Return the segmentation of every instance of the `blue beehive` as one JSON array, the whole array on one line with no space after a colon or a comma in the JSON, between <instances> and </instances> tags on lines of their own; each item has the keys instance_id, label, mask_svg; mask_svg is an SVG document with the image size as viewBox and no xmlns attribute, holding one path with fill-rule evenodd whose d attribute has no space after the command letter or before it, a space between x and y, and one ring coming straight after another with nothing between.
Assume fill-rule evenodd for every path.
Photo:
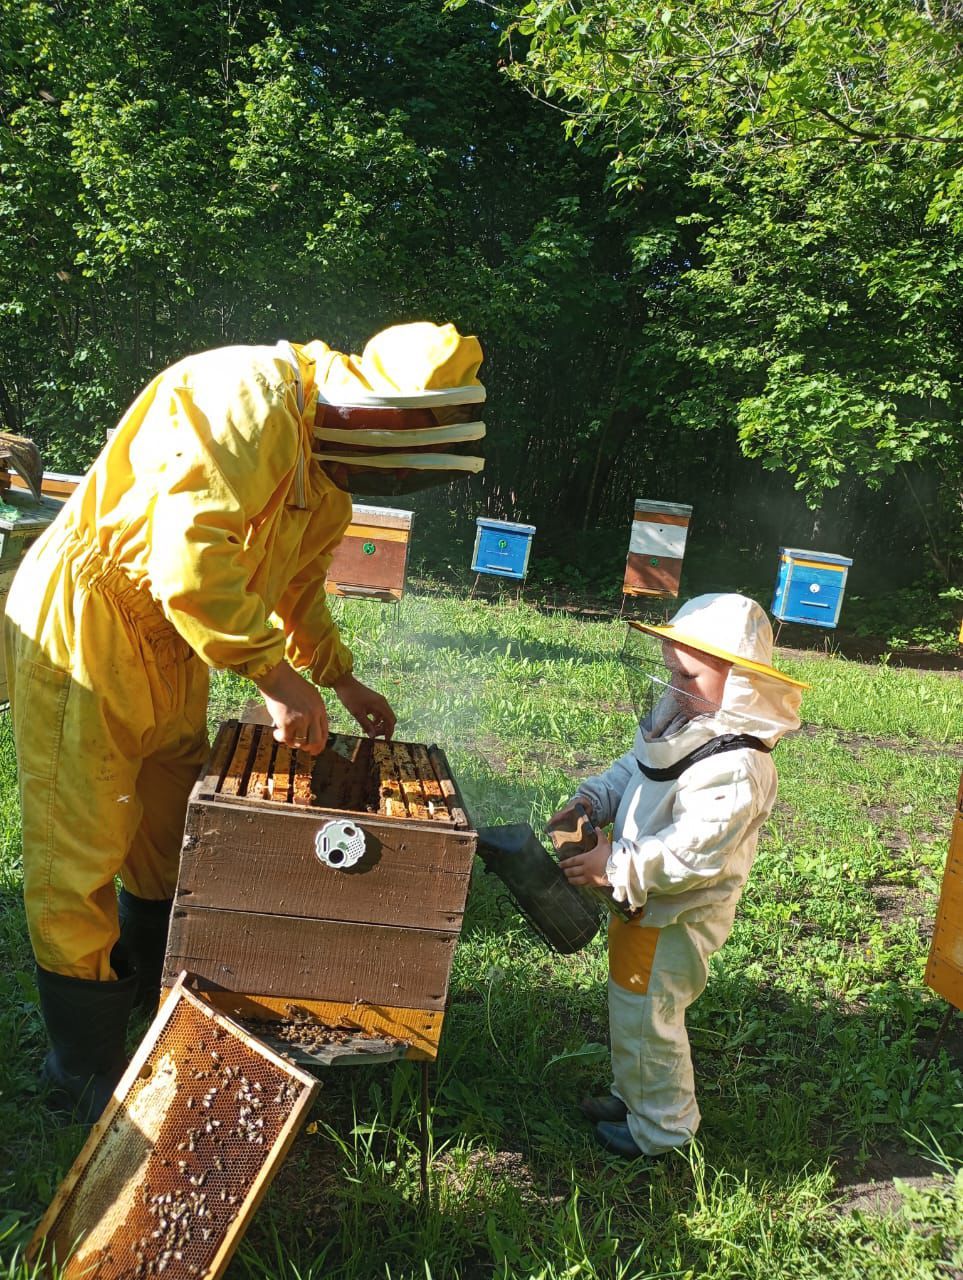
<instances>
[{"instance_id":1,"label":"blue beehive","mask_svg":"<svg viewBox=\"0 0 963 1280\"><path fill-rule=\"evenodd\" d=\"M477 530L471 569L477 573L522 580L526 577L531 545L535 527L487 518L477 517Z\"/></svg>"},{"instance_id":2,"label":"blue beehive","mask_svg":"<svg viewBox=\"0 0 963 1280\"><path fill-rule=\"evenodd\" d=\"M838 623L848 570L853 560L843 556L820 552L790 548L780 548L780 563L771 611L780 622L797 622L832 628Z\"/></svg>"}]
</instances>

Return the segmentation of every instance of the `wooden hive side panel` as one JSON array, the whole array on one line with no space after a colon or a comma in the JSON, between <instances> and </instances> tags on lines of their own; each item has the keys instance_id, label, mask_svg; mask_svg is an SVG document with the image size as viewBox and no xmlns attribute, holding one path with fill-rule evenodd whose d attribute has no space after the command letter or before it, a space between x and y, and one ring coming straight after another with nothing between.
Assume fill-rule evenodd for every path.
<instances>
[{"instance_id":1,"label":"wooden hive side panel","mask_svg":"<svg viewBox=\"0 0 963 1280\"><path fill-rule=\"evenodd\" d=\"M458 931L464 911L476 842L475 833L434 825L384 821L373 815L356 816L355 823L365 835L366 849L361 861L346 870L328 866L317 857L316 837L328 817L315 809L195 800L189 805L177 892L177 905L270 913L278 915Z\"/></svg>"},{"instance_id":2,"label":"wooden hive side panel","mask_svg":"<svg viewBox=\"0 0 963 1280\"><path fill-rule=\"evenodd\" d=\"M359 536L346 536L335 550L328 572L328 583L341 588L361 586L401 593L404 587L408 553L407 537L392 530L371 529L357 532Z\"/></svg>"},{"instance_id":3,"label":"wooden hive side panel","mask_svg":"<svg viewBox=\"0 0 963 1280\"><path fill-rule=\"evenodd\" d=\"M182 970L187 970L200 988L337 1002L363 1002L419 1009L444 1009L457 934L438 931L260 914L247 911L224 911L174 904L165 967L165 986Z\"/></svg>"}]
</instances>

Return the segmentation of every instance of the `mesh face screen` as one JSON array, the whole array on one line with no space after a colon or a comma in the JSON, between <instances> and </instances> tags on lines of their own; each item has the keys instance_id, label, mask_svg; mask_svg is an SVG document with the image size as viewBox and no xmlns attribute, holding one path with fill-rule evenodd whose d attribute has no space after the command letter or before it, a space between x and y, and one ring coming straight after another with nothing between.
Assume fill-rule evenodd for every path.
<instances>
[{"instance_id":1,"label":"mesh face screen","mask_svg":"<svg viewBox=\"0 0 963 1280\"><path fill-rule=\"evenodd\" d=\"M71 1280L133 1280L162 1275L175 1280L218 1275L235 1247L271 1170L284 1154L293 1116L301 1111L313 1092L312 1085L285 1064L277 1064L229 1029L224 1019L210 1017L182 996L110 1121L91 1148L93 1137L77 1161L84 1164L52 1220L40 1224L47 1237L43 1256L61 1261L73 1250L63 1274ZM76 1164L60 1194L78 1171Z\"/></svg>"}]
</instances>

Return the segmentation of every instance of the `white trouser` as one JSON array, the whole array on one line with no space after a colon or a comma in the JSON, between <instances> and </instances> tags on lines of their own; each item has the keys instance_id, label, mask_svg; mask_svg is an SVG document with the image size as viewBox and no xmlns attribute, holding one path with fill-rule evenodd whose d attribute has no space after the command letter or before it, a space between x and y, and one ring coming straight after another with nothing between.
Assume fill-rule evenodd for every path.
<instances>
[{"instance_id":1,"label":"white trouser","mask_svg":"<svg viewBox=\"0 0 963 1280\"><path fill-rule=\"evenodd\" d=\"M709 956L722 947L732 927L734 909L726 909L714 918L696 923L677 923L660 929L612 918L609 929L609 1010L614 1094L627 1103L627 1123L633 1139L643 1152L652 1156L687 1143L699 1128L700 1114L696 1101L690 1048L685 1025L685 1011L706 986Z\"/></svg>"}]
</instances>

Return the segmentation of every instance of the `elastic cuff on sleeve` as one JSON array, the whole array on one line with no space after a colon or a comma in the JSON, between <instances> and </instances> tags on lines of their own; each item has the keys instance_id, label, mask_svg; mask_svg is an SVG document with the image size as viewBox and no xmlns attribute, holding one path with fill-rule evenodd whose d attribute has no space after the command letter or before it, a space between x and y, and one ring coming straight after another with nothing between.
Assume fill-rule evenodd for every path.
<instances>
[{"instance_id":1,"label":"elastic cuff on sleeve","mask_svg":"<svg viewBox=\"0 0 963 1280\"><path fill-rule=\"evenodd\" d=\"M330 687L343 676L353 672L353 657L350 652L345 651L345 658L340 660L331 660L312 671L312 677L315 683L323 687Z\"/></svg>"},{"instance_id":2,"label":"elastic cuff on sleeve","mask_svg":"<svg viewBox=\"0 0 963 1280\"><path fill-rule=\"evenodd\" d=\"M605 871L606 877L612 887L615 898L636 910L645 905L647 894L643 891L640 898L630 892L629 885L632 851L620 840L613 843L612 851L607 861Z\"/></svg>"},{"instance_id":3,"label":"elastic cuff on sleeve","mask_svg":"<svg viewBox=\"0 0 963 1280\"><path fill-rule=\"evenodd\" d=\"M241 664L227 664L226 668L256 683L276 668L285 658L285 653L283 637L279 632L278 644L275 651L259 654L256 658Z\"/></svg>"}]
</instances>

